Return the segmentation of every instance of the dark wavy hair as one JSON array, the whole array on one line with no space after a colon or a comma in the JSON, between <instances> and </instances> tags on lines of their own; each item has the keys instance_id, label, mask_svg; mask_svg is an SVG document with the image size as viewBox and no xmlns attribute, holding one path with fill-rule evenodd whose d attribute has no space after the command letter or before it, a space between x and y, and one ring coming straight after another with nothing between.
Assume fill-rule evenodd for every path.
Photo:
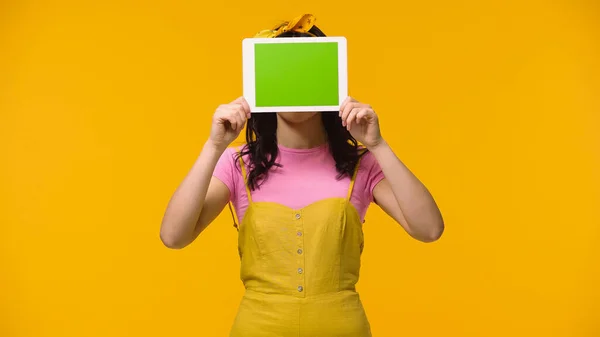
<instances>
[{"instance_id":1,"label":"dark wavy hair","mask_svg":"<svg viewBox=\"0 0 600 337\"><path fill-rule=\"evenodd\" d=\"M258 189L263 181L267 178L269 170L274 166L281 167L276 161L278 154L278 144L276 135L277 123L276 113L262 113L253 115L248 121L246 131L246 143L236 158L247 155L249 159L247 180L249 188L253 190ZM342 125L342 121L337 112L324 112L321 116L328 142L329 150L333 157L338 174L336 179L341 179L346 176L351 177L360 158L366 151L359 146L357 141L353 138L348 130ZM309 37L323 37L327 36L317 27L313 26L308 33L302 33L289 31L278 36L278 38Z\"/></svg>"}]
</instances>

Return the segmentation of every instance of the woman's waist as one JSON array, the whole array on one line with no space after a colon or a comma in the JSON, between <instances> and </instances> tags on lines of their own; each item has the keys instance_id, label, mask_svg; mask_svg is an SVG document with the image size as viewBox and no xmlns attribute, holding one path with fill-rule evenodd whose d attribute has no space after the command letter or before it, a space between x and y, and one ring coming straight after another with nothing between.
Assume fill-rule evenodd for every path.
<instances>
[{"instance_id":1,"label":"woman's waist","mask_svg":"<svg viewBox=\"0 0 600 337\"><path fill-rule=\"evenodd\" d=\"M243 297L244 299L262 301L266 301L275 304L300 304L308 302L317 302L325 305L329 304L333 305L342 303L346 301L352 301L350 302L360 301L360 297L358 293L355 289L351 289L325 292L315 293L308 293L303 295L299 293L268 290L250 288L246 288Z\"/></svg>"},{"instance_id":2,"label":"woman's waist","mask_svg":"<svg viewBox=\"0 0 600 337\"><path fill-rule=\"evenodd\" d=\"M246 289L251 292L270 295L282 295L295 298L303 298L319 296L321 297L334 296L341 296L338 294L356 293L355 286L359 277L352 277L346 278L332 277L332 275L323 275L323 277L315 278L310 277L306 278L301 275L297 275L289 277L282 275L275 276L267 273L260 275L255 275L252 277L241 277Z\"/></svg>"}]
</instances>

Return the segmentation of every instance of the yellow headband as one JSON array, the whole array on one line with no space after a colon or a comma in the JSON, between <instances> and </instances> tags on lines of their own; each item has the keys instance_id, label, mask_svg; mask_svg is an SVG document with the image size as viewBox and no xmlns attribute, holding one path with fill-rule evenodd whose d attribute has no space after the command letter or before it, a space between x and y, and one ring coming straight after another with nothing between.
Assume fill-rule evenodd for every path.
<instances>
[{"instance_id":1,"label":"yellow headband","mask_svg":"<svg viewBox=\"0 0 600 337\"><path fill-rule=\"evenodd\" d=\"M263 30L257 33L254 37L257 38L273 38L278 36L286 32L291 31L302 33L312 34L308 31L314 26L316 19L313 15L309 14L305 14L295 18L291 21L282 23L270 30Z\"/></svg>"}]
</instances>

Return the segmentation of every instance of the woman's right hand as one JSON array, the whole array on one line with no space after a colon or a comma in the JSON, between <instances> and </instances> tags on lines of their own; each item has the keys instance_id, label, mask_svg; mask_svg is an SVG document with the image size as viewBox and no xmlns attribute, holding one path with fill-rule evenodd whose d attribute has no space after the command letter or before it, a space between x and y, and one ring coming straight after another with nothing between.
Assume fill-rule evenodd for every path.
<instances>
[{"instance_id":1,"label":"woman's right hand","mask_svg":"<svg viewBox=\"0 0 600 337\"><path fill-rule=\"evenodd\" d=\"M162 221L160 232L160 238L167 247L179 249L188 245L213 221L230 199L230 192L227 186L213 176L216 165L220 157L226 149L239 135L250 115L250 107L244 98L240 97L231 103L219 106L213 115L210 136L204 145L194 165L172 196Z\"/></svg>"},{"instance_id":2,"label":"woman's right hand","mask_svg":"<svg viewBox=\"0 0 600 337\"><path fill-rule=\"evenodd\" d=\"M213 146L220 150L225 150L238 136L243 129L248 118L250 118L250 108L246 100L242 97L241 97L228 104L225 104L218 107L213 116L210 136L210 140Z\"/></svg>"}]
</instances>

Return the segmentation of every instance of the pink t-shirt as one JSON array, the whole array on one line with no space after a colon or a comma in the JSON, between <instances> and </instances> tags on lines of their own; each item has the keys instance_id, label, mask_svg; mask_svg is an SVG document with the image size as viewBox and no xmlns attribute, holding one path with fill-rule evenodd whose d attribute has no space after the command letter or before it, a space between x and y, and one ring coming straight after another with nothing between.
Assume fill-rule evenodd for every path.
<instances>
[{"instance_id":1,"label":"pink t-shirt","mask_svg":"<svg viewBox=\"0 0 600 337\"><path fill-rule=\"evenodd\" d=\"M252 202L275 202L294 209L298 209L325 198L339 197L346 198L350 183L350 178L346 176L341 179L337 179L338 172L335 167L335 162L329 151L327 144L309 149L294 149L286 148L280 145L277 161L282 167L273 167L269 172L267 179L263 181L259 188L251 192ZM238 148L228 148L222 155L217 164L213 175L221 181L229 188L231 195L231 201L235 209L240 223L248 206L248 200L243 178L239 166L239 161L235 160ZM351 198L351 202L357 210L363 222L367 210L373 199L373 189L384 177L381 168L371 153L367 152L361 159ZM245 156L243 161L248 162Z\"/></svg>"}]
</instances>

